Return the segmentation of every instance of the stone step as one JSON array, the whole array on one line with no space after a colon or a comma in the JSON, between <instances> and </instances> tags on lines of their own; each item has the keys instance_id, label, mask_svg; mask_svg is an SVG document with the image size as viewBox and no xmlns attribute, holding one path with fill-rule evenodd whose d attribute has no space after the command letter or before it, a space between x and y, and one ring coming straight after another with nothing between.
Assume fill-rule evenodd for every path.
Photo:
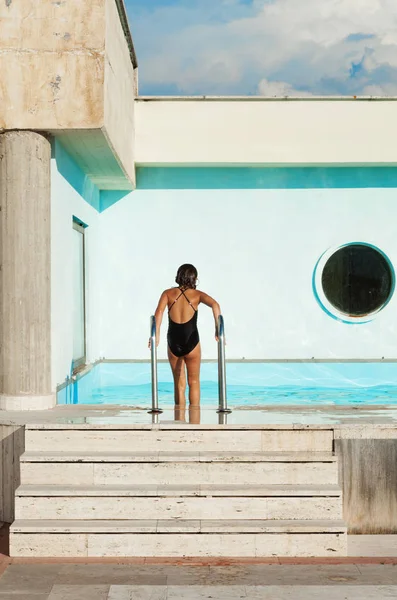
<instances>
[{"instance_id":1,"label":"stone step","mask_svg":"<svg viewBox=\"0 0 397 600\"><path fill-rule=\"evenodd\" d=\"M49 519L53 520L84 519L122 519L186 519L191 520L214 519L243 519L301 520L342 519L342 496L267 497L207 496L150 497L146 496L137 497L99 496L85 496L83 489L80 496L16 496L16 519Z\"/></svg>"},{"instance_id":2,"label":"stone step","mask_svg":"<svg viewBox=\"0 0 397 600\"><path fill-rule=\"evenodd\" d=\"M180 427L147 429L147 428L108 426L63 426L27 426L25 433L25 447L27 451L64 451L69 452L72 447L74 452L103 452L104 448L117 448L118 451L143 452L192 450L196 452L207 451L238 451L242 449L253 452L264 451L270 452L293 451L315 452L320 451L331 452L333 448L333 430L320 428L310 429L293 426L280 428L238 429L222 429L218 426L206 429L192 426L187 430Z\"/></svg>"},{"instance_id":3,"label":"stone step","mask_svg":"<svg viewBox=\"0 0 397 600\"><path fill-rule=\"evenodd\" d=\"M16 520L10 527L10 533L30 533L39 531L45 533L161 533L202 532L211 533L215 532L228 533L257 533L261 532L274 533L319 533L326 532L343 533L347 530L345 523L341 520L312 520L308 521L280 520L249 520L245 519L231 520L174 520L170 519L114 520L53 520Z\"/></svg>"},{"instance_id":4,"label":"stone step","mask_svg":"<svg viewBox=\"0 0 397 600\"><path fill-rule=\"evenodd\" d=\"M99 497L103 496L120 497L187 497L191 496L232 497L340 497L342 493L339 486L330 484L326 485L252 485L228 484L220 485L214 484L192 485L177 485L134 484L130 485L102 485L98 486L76 485L22 485L17 488L16 496L43 497L55 496L84 497L90 496Z\"/></svg>"},{"instance_id":5,"label":"stone step","mask_svg":"<svg viewBox=\"0 0 397 600\"><path fill-rule=\"evenodd\" d=\"M188 521L166 520L128 521L91 521L87 520L75 521L18 521L11 526L10 547L10 556L39 557L98 557L155 556L159 557L206 556L228 557L313 556L344 556L347 551L346 525L341 521L323 520L316 521L228 520L206 520Z\"/></svg>"},{"instance_id":6,"label":"stone step","mask_svg":"<svg viewBox=\"0 0 397 600\"><path fill-rule=\"evenodd\" d=\"M240 462L244 463L261 462L276 462L280 463L297 462L307 463L320 462L336 462L337 458L332 452L249 452L207 451L198 452L194 451L186 451L172 452L168 451L156 452L131 452L85 451L26 451L21 457L21 462L63 462L114 463L149 463L192 462Z\"/></svg>"},{"instance_id":7,"label":"stone step","mask_svg":"<svg viewBox=\"0 0 397 600\"><path fill-rule=\"evenodd\" d=\"M237 482L241 485L262 485L277 484L281 485L338 484L338 466L336 461L285 461L281 459L271 461L251 462L220 461L210 462L195 461L169 462L83 462L80 458L79 462L21 461L21 483L33 485L37 484L66 485L102 485L155 484L159 485L166 484L182 485L189 484L199 485L204 484L228 484Z\"/></svg>"}]
</instances>

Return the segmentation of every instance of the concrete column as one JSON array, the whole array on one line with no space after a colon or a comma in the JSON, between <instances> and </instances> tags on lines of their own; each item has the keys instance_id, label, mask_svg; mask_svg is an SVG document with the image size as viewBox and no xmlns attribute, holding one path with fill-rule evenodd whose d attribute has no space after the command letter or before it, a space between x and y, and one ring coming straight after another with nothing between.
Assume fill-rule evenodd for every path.
<instances>
[{"instance_id":1,"label":"concrete column","mask_svg":"<svg viewBox=\"0 0 397 600\"><path fill-rule=\"evenodd\" d=\"M39 409L48 408L54 405L55 397L51 389L51 354L50 235L50 172L51 146L45 136L29 131L13 131L0 134L0 334L1 338L0 359L0 408L10 410Z\"/></svg>"}]
</instances>

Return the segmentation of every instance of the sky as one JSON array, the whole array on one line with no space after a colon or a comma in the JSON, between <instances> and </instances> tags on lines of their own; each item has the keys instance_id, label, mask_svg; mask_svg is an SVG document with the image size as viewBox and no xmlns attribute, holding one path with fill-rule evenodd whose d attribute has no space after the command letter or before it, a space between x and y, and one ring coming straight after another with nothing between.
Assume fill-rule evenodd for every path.
<instances>
[{"instance_id":1,"label":"sky","mask_svg":"<svg viewBox=\"0 0 397 600\"><path fill-rule=\"evenodd\" d=\"M285 96L359 95L382 96L397 96L397 0L125 0L139 67L139 95L258 95L274 97Z\"/></svg>"}]
</instances>

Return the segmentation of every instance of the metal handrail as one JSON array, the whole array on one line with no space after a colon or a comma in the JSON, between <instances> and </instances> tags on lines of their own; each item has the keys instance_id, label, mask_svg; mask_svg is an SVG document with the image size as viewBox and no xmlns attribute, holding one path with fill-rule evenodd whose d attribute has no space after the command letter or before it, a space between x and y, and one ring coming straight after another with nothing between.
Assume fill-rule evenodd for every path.
<instances>
[{"instance_id":1,"label":"metal handrail","mask_svg":"<svg viewBox=\"0 0 397 600\"><path fill-rule=\"evenodd\" d=\"M156 321L155 316L151 316L150 325L150 339L151 361L151 378L152 400L152 408L149 412L149 414L159 414L163 412L158 405L158 388L157 365L157 344Z\"/></svg>"},{"instance_id":2,"label":"metal handrail","mask_svg":"<svg viewBox=\"0 0 397 600\"><path fill-rule=\"evenodd\" d=\"M218 332L218 380L219 400L219 404L218 413L232 413L231 409L227 409L227 399L226 376L225 349L225 341L224 320L222 314L218 318L218 322L217 326Z\"/></svg>"}]
</instances>

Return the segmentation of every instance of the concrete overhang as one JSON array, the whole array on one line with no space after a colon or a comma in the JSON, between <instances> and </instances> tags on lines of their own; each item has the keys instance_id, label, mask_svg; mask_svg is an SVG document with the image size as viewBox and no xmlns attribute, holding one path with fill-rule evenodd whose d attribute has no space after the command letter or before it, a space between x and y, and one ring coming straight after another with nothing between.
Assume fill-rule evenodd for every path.
<instances>
[{"instance_id":1,"label":"concrete overhang","mask_svg":"<svg viewBox=\"0 0 397 600\"><path fill-rule=\"evenodd\" d=\"M133 189L135 185L134 142L134 99L137 83L137 62L125 11L123 0L63 0L59 2L40 2L36 0L10 1L0 3L1 38L0 43L0 130L31 130L47 132L58 138L82 169L100 189L109 190Z\"/></svg>"}]
</instances>

